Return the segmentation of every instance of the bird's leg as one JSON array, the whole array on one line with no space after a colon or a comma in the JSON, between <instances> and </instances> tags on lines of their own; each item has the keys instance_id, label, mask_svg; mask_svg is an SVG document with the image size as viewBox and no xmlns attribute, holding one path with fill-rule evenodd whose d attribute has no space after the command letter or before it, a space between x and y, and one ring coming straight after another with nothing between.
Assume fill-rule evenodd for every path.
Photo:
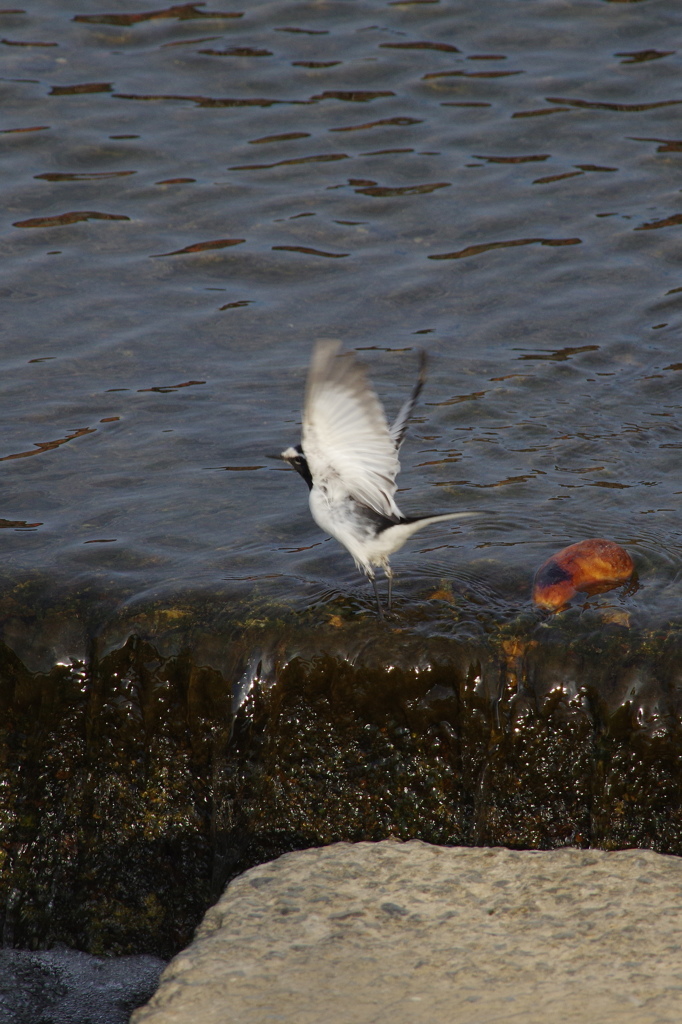
<instances>
[{"instance_id":1,"label":"bird's leg","mask_svg":"<svg viewBox=\"0 0 682 1024\"><path fill-rule=\"evenodd\" d=\"M392 586L393 574L390 568L386 566L385 572L388 582L388 590L387 609L390 613L392 605Z\"/></svg>"},{"instance_id":2,"label":"bird's leg","mask_svg":"<svg viewBox=\"0 0 682 1024\"><path fill-rule=\"evenodd\" d=\"M382 608L374 574L371 576L368 575L368 579L370 579L373 587L375 596L377 603L377 611L379 619L383 620L384 616Z\"/></svg>"}]
</instances>

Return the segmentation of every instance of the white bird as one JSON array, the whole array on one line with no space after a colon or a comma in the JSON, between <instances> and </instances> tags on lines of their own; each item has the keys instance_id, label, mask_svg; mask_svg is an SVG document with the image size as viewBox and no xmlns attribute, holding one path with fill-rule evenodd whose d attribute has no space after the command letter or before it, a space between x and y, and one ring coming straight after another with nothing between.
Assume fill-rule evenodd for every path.
<instances>
[{"instance_id":1,"label":"white bird","mask_svg":"<svg viewBox=\"0 0 682 1024\"><path fill-rule=\"evenodd\" d=\"M418 380L392 426L388 425L382 405L367 379L364 368L351 352L339 354L340 342L322 339L315 346L308 375L302 421L302 444L286 449L281 455L308 483L310 511L316 524L342 544L352 556L358 569L373 583L380 618L383 614L376 585L374 567L382 568L388 579L388 609L391 605L392 579L389 557L401 548L410 536L427 525L473 514L465 512L418 517L404 517L395 502L396 478L400 468L398 453L416 402L424 384L426 357L422 351Z\"/></svg>"}]
</instances>

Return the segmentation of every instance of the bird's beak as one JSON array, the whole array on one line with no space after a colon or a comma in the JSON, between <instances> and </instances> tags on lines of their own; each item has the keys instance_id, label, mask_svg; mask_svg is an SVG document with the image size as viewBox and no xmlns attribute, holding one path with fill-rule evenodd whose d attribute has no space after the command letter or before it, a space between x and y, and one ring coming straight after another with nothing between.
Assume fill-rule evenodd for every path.
<instances>
[{"instance_id":1,"label":"bird's beak","mask_svg":"<svg viewBox=\"0 0 682 1024\"><path fill-rule=\"evenodd\" d=\"M279 454L266 454L264 457L271 460L282 461L287 461L282 455L278 453Z\"/></svg>"}]
</instances>

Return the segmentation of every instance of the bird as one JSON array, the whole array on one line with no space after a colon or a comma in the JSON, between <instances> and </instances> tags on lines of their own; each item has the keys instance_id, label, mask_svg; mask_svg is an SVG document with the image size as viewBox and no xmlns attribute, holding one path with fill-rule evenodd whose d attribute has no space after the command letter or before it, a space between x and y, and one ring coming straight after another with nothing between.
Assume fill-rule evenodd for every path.
<instances>
[{"instance_id":1,"label":"bird","mask_svg":"<svg viewBox=\"0 0 682 1024\"><path fill-rule=\"evenodd\" d=\"M341 352L341 342L323 338L314 345L307 379L302 420L301 443L283 450L280 457L299 473L308 486L310 511L316 524L348 550L358 568L373 585L379 619L384 617L375 577L375 567L383 569L388 581L387 610L391 610L393 573L388 560L415 533L428 525L474 514L469 512L455 512L417 517L404 516L395 502L396 477L400 469L398 453L404 439L413 410L424 385L426 372L426 354L421 351L418 378L392 425L388 424L382 404L367 378L365 368L352 352Z\"/></svg>"}]
</instances>

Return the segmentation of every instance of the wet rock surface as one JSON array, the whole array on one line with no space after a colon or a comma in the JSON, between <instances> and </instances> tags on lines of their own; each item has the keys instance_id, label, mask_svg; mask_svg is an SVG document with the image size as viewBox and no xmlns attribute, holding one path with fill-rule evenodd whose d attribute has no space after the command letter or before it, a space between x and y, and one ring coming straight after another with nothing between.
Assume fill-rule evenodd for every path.
<instances>
[{"instance_id":1,"label":"wet rock surface","mask_svg":"<svg viewBox=\"0 0 682 1024\"><path fill-rule=\"evenodd\" d=\"M130 1024L231 1024L261 1024L276 1020L288 1024L362 1024L389 1019L397 1024L520 1019L530 1023L592 1024L596 1019L621 1024L670 1024L678 1019L682 976L678 951L682 942L682 861L647 851L606 852L567 850L544 852L437 847L419 842L350 843L290 854L240 875L205 917L191 946L170 963L150 1004L134 1012Z\"/></svg>"},{"instance_id":2,"label":"wet rock surface","mask_svg":"<svg viewBox=\"0 0 682 1024\"><path fill-rule=\"evenodd\" d=\"M165 963L157 958L147 956L110 959L93 957L77 951L65 949L36 952L3 948L0 952L0 1019L3 1024L127 1024L131 1011L148 999L155 989Z\"/></svg>"},{"instance_id":3,"label":"wet rock surface","mask_svg":"<svg viewBox=\"0 0 682 1024\"><path fill-rule=\"evenodd\" d=\"M426 636L406 616L381 626L373 616L354 616L340 622L245 619L221 634L198 605L157 608L133 622L139 632L121 643L125 623L115 624L89 645L90 657L34 673L6 646L1 648L2 748L2 869L0 877L5 944L43 950L62 944L99 955L144 953L168 958L187 945L200 918L234 875L291 851L346 841L410 839L451 846L504 846L521 849L642 847L677 856L682 852L682 748L679 632L673 627L648 634L576 609L550 620L531 615L470 636Z\"/></svg>"}]
</instances>

